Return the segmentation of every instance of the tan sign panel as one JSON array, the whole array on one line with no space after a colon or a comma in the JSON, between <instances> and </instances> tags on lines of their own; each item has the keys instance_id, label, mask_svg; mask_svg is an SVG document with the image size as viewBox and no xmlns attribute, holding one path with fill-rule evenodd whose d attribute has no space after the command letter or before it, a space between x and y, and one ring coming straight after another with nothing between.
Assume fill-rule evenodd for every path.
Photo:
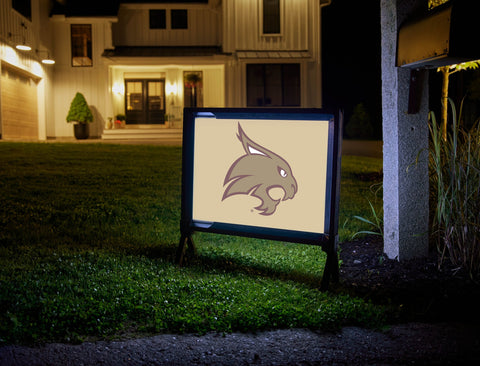
<instances>
[{"instance_id":1,"label":"tan sign panel","mask_svg":"<svg viewBox=\"0 0 480 366\"><path fill-rule=\"evenodd\" d=\"M224 119L196 117L194 130L195 138L194 149L192 217L194 221L217 222L250 226L318 233L324 233L330 228L325 228L325 220L328 152L329 120L309 121L295 120Z\"/></svg>"}]
</instances>

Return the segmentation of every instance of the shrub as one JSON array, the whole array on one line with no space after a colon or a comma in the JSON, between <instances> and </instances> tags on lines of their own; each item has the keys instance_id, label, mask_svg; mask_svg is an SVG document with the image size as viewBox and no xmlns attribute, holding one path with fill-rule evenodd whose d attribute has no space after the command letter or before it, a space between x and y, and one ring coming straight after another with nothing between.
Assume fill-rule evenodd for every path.
<instances>
[{"instance_id":1,"label":"shrub","mask_svg":"<svg viewBox=\"0 0 480 366\"><path fill-rule=\"evenodd\" d=\"M363 103L360 103L355 106L352 115L345 127L345 130L349 138L367 139L372 138L373 134L373 127L371 122L371 118L368 112Z\"/></svg>"},{"instance_id":2,"label":"shrub","mask_svg":"<svg viewBox=\"0 0 480 366\"><path fill-rule=\"evenodd\" d=\"M71 103L68 115L67 114L66 121L68 122L89 123L93 121L93 116L89 107L82 93L77 92L74 98Z\"/></svg>"},{"instance_id":3,"label":"shrub","mask_svg":"<svg viewBox=\"0 0 480 366\"><path fill-rule=\"evenodd\" d=\"M440 266L447 257L453 264L463 267L469 273L472 278L477 277L480 273L480 127L478 123L467 132L460 125L453 102L450 100L453 118L453 125L447 136L446 142L442 139L442 128L438 125L434 113L430 112L430 130L432 141L430 152L430 179L433 197L436 205L433 221L433 226L437 247L441 255Z\"/></svg>"}]
</instances>

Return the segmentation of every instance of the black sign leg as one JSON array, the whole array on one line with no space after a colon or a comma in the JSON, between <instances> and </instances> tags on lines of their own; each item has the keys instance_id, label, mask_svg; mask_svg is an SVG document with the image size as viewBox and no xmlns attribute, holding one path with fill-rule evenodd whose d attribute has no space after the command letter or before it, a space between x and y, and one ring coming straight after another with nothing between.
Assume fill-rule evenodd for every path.
<instances>
[{"instance_id":1,"label":"black sign leg","mask_svg":"<svg viewBox=\"0 0 480 366\"><path fill-rule=\"evenodd\" d=\"M186 254L188 253L194 256L197 254L196 249L191 236L190 234L182 234L181 237L179 245L177 251L176 260L179 265L183 265L183 262Z\"/></svg>"},{"instance_id":2,"label":"black sign leg","mask_svg":"<svg viewBox=\"0 0 480 366\"><path fill-rule=\"evenodd\" d=\"M336 246L332 247L334 248L330 248L326 251L327 253L327 257L324 272L321 283L321 291L327 291L331 280L334 284L339 282L339 273L338 256Z\"/></svg>"}]
</instances>

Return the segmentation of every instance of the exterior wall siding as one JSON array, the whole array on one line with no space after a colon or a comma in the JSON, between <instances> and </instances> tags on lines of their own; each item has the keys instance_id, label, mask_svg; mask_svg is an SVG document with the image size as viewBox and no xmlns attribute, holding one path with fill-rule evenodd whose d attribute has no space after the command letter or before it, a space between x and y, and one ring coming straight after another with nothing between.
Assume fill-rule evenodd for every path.
<instances>
[{"instance_id":1,"label":"exterior wall siding","mask_svg":"<svg viewBox=\"0 0 480 366\"><path fill-rule=\"evenodd\" d=\"M309 27L315 15L310 13L310 0L282 1L282 31L281 35L263 35L261 28L261 0L244 0L240 1L230 0L224 0L225 13L224 31L225 35L223 47L225 52L234 52L240 50L308 50L310 47ZM319 22L318 18L314 21Z\"/></svg>"},{"instance_id":2,"label":"exterior wall siding","mask_svg":"<svg viewBox=\"0 0 480 366\"><path fill-rule=\"evenodd\" d=\"M220 30L220 13L212 9L207 6L199 7L172 6L160 6L155 4L138 8L124 5L120 7L118 18L118 23L113 24L113 40L115 45L155 46L217 46L221 44ZM188 29L170 29L170 10L173 9L188 9ZM167 29L149 29L149 9L166 9Z\"/></svg>"},{"instance_id":3,"label":"exterior wall siding","mask_svg":"<svg viewBox=\"0 0 480 366\"><path fill-rule=\"evenodd\" d=\"M37 92L37 104L31 107L35 109L32 114L38 116L38 137L41 141L46 138L48 129L52 120L53 100L51 91L52 83L52 66L40 64L41 56L52 55L52 42L51 35L52 29L49 20L49 15L51 2L47 0L31 1L31 19L26 18L12 8L11 0L0 0L0 62L5 67L13 67L37 80L36 86ZM29 51L19 51L15 49L15 44L24 40L33 49ZM2 116L0 114L0 133ZM3 88L0 84L0 93ZM8 84L3 86L7 88Z\"/></svg>"},{"instance_id":4,"label":"exterior wall siding","mask_svg":"<svg viewBox=\"0 0 480 366\"><path fill-rule=\"evenodd\" d=\"M72 100L77 92L81 92L85 97L94 116L94 121L90 125L90 137L99 137L102 133L105 122L108 117L109 108L108 68L102 55L108 39L105 25L110 22L107 20L91 19L87 18L83 19L71 19L54 21L54 44L63 46L55 48L55 56L54 95L55 125L53 137L73 137L73 129L72 124L65 121ZM71 24L92 24L92 66L82 67L72 67L70 44Z\"/></svg>"},{"instance_id":5,"label":"exterior wall siding","mask_svg":"<svg viewBox=\"0 0 480 366\"><path fill-rule=\"evenodd\" d=\"M328 2L317 0L281 0L282 8L281 31L280 35L262 35L261 28L262 0L210 0L208 4L191 4L121 3L117 17L71 18L59 15L50 16L51 0L32 0L32 20L28 20L11 8L11 0L0 0L0 52L1 64L13 66L34 76L37 81L39 139L73 137L73 127L64 120L76 91L83 93L94 114L94 123L90 124L91 136L101 136L107 118L124 112L124 74L152 72L165 74L166 87L176 90L176 95L166 94L166 113L180 119L183 106L183 72L189 70L202 71L203 103L204 107L246 107L246 68L249 63L295 63L301 66L301 107L321 107L321 69L320 52L321 6ZM108 58L102 57L103 52L116 46L222 46L224 55L187 57L130 57ZM70 24L92 24L92 55L93 65L89 67L73 67L71 58ZM188 30L171 30L170 13L171 9L188 9ZM149 9L165 9L167 28L162 30L149 28ZM21 34L34 50L25 54L14 49L14 40L8 34ZM52 66L43 66L35 50L43 50L55 59L56 64ZM292 56L281 56L275 51L290 51ZM253 57L245 56L247 50L259 54Z\"/></svg>"},{"instance_id":6,"label":"exterior wall siding","mask_svg":"<svg viewBox=\"0 0 480 366\"><path fill-rule=\"evenodd\" d=\"M246 66L251 63L296 63L300 65L301 71L301 107L321 107L321 61L320 57L321 37L321 5L319 0L298 0L294 1L280 0L281 6L281 32L277 35L264 35L262 29L262 0L223 0L223 30L224 36L223 51L238 55L227 64L225 77L229 85L236 85L235 89L227 86L226 91L227 105L233 107L246 107ZM243 51L253 51L249 53L258 55L251 57L242 57ZM288 51L292 56L285 57L274 51Z\"/></svg>"}]
</instances>

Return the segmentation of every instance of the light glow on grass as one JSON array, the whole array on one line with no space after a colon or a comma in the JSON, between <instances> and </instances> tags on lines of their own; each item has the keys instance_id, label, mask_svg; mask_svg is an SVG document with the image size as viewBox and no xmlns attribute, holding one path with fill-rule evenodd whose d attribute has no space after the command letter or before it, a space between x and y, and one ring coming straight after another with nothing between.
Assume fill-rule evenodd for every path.
<instances>
[{"instance_id":1,"label":"light glow on grass","mask_svg":"<svg viewBox=\"0 0 480 366\"><path fill-rule=\"evenodd\" d=\"M200 254L181 269L173 262L179 238L180 206L181 148L175 147L92 144L30 143L1 142L0 147L0 186L2 193L0 210L0 342L76 341L121 337L128 331L132 336L161 332L254 331L262 329L300 327L331 329L346 325L377 326L384 320L384 310L357 298L319 292L325 257L320 247L200 233L193 235ZM369 207L366 198L371 184L355 180L355 171L378 171L382 161L344 157L340 224L350 215L367 215ZM342 230L348 233L357 229L353 219Z\"/></svg>"}]
</instances>

